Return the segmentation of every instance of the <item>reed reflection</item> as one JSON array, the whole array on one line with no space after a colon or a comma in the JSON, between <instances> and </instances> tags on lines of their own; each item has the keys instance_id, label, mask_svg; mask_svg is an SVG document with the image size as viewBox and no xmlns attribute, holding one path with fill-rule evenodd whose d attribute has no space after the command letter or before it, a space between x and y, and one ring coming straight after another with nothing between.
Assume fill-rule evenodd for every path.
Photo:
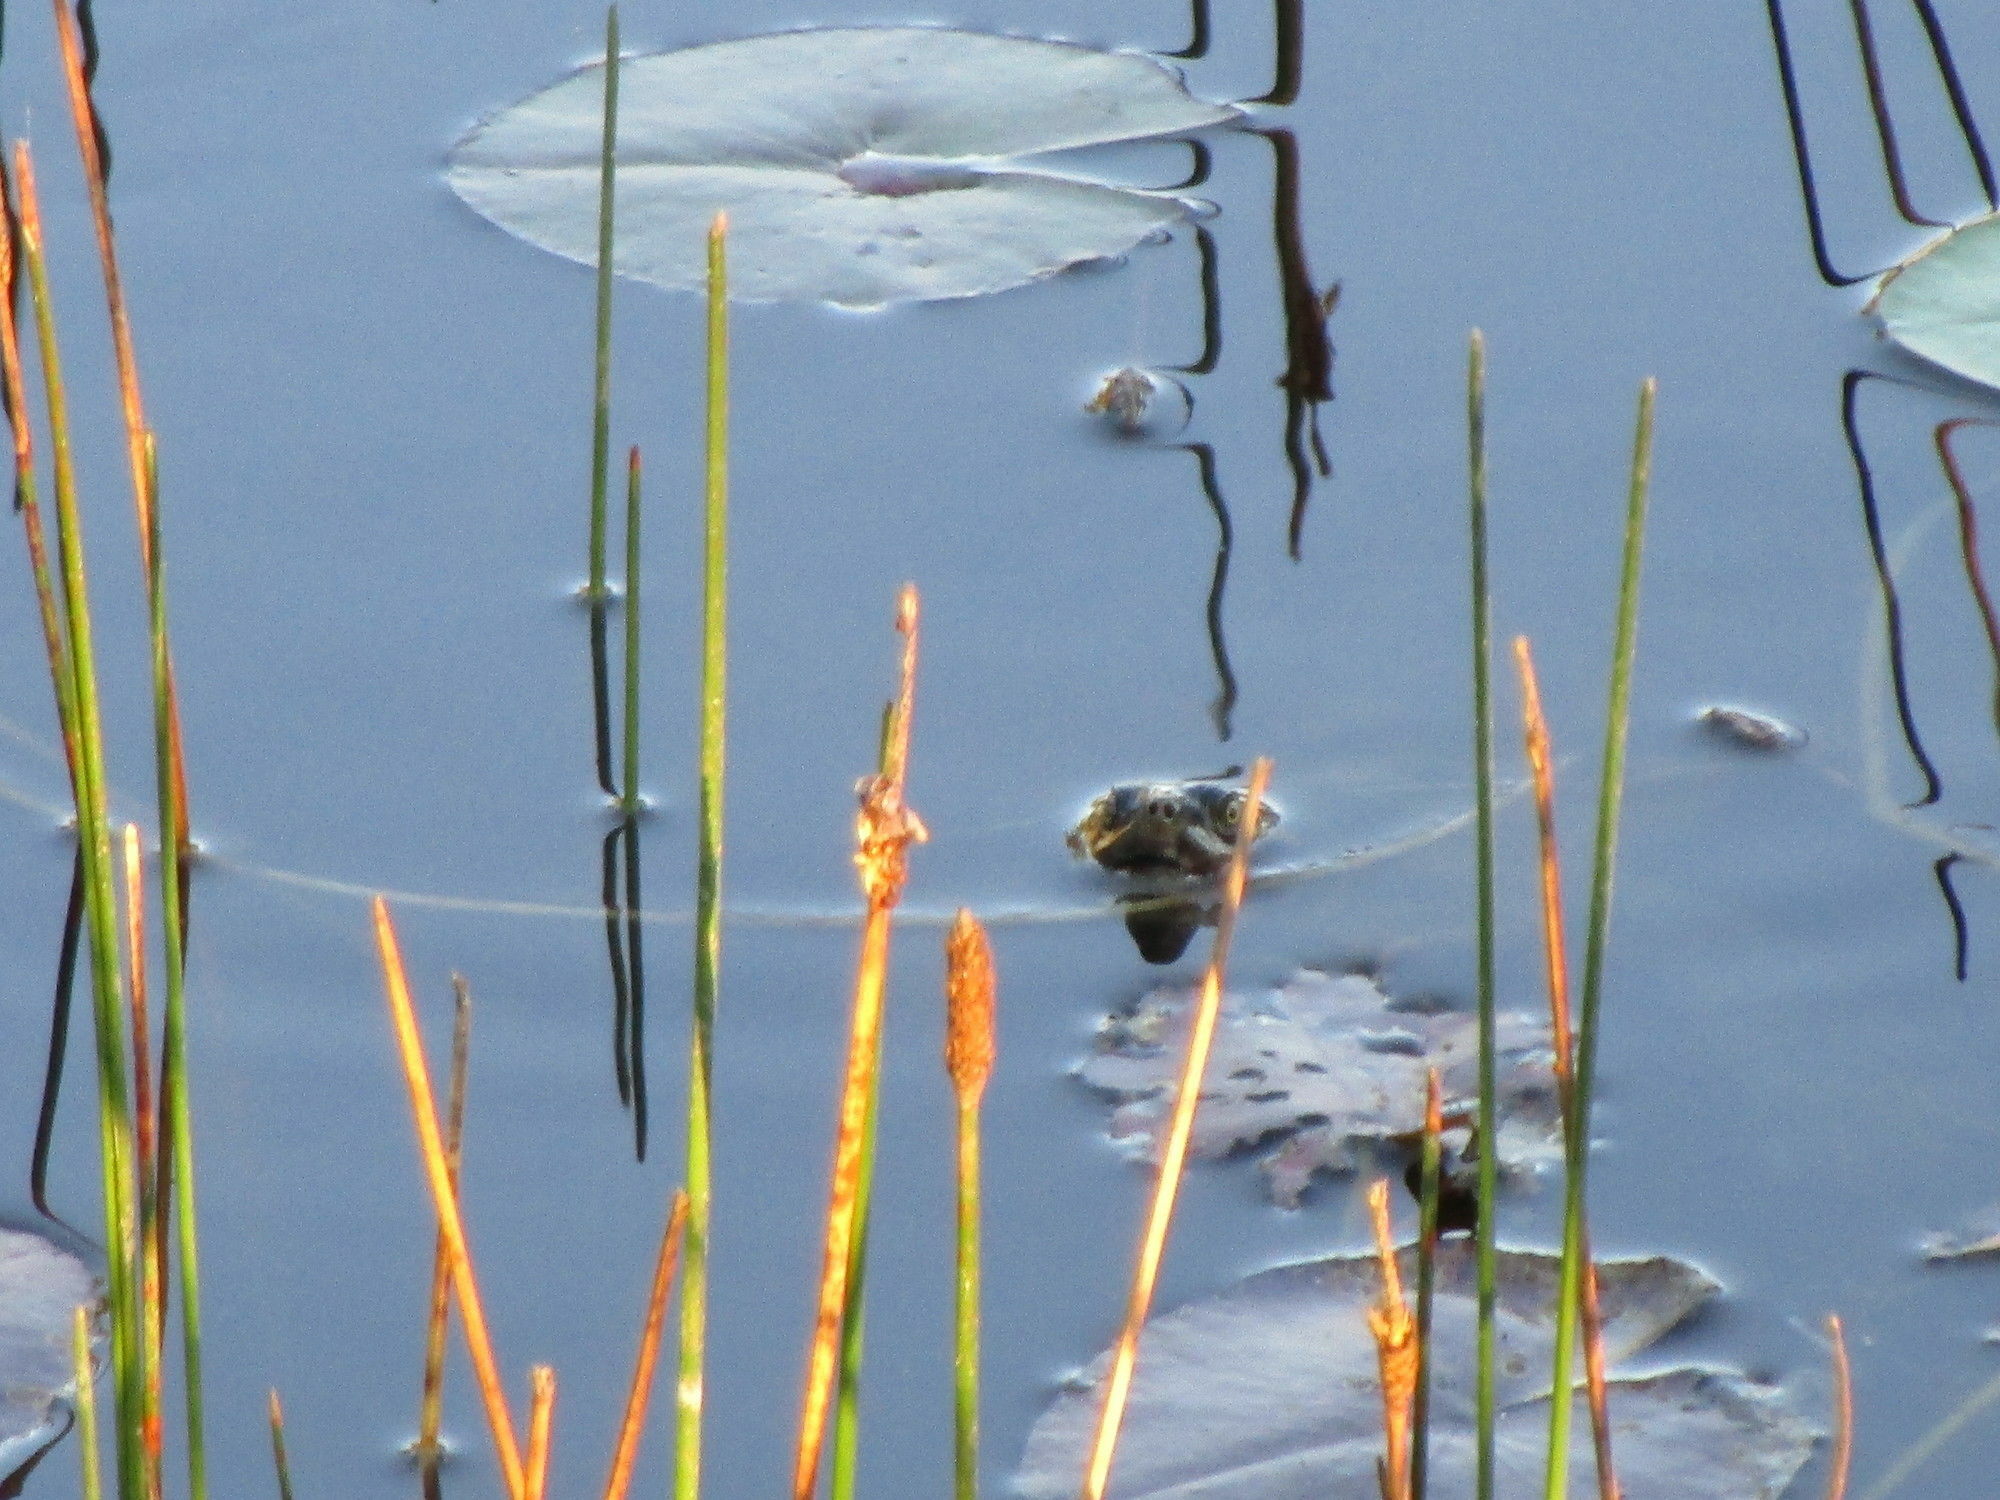
<instances>
[{"instance_id":1,"label":"reed reflection","mask_svg":"<svg viewBox=\"0 0 2000 1500\"><path fill-rule=\"evenodd\" d=\"M590 656L594 758L599 787L612 800L619 820L604 837L599 850L599 894L612 992L612 1047L614 1076L620 1104L632 1117L635 1157L645 1160L649 1121L644 1038L645 1008L640 823L647 808L639 790L640 575L641 459L636 446L628 454L625 518L625 574L622 609L622 742L615 750L612 731L613 708L609 656L609 589L595 589L590 593Z\"/></svg>"}]
</instances>

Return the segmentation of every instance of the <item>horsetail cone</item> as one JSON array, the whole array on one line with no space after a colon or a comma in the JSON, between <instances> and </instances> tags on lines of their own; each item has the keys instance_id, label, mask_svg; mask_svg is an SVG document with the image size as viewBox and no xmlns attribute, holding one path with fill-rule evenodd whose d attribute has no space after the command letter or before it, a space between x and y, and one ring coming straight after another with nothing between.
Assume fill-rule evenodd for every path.
<instances>
[{"instance_id":1,"label":"horsetail cone","mask_svg":"<svg viewBox=\"0 0 2000 1500\"><path fill-rule=\"evenodd\" d=\"M948 1020L945 1053L946 1067L956 1091L976 1097L986 1086L995 1058L994 1021L994 971L990 945L984 929L968 909L960 909L947 940L947 978Z\"/></svg>"}]
</instances>

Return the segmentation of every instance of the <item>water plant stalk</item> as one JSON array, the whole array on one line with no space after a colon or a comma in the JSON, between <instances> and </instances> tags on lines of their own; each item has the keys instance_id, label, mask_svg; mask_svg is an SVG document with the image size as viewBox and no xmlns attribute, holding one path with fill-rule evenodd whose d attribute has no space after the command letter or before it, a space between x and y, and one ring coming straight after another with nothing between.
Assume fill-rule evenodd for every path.
<instances>
[{"instance_id":1,"label":"water plant stalk","mask_svg":"<svg viewBox=\"0 0 2000 1500\"><path fill-rule=\"evenodd\" d=\"M793 1500L810 1500L817 1483L826 1430L846 1352L858 1359L861 1332L859 1287L872 1173L872 1144L891 921L906 879L908 847L928 837L922 823L904 801L919 638L919 600L914 586L905 585L899 597L896 626L903 639L899 689L875 775L862 782L854 861L867 904L850 1017L849 1037L822 1248L822 1261L813 1332L810 1340L793 1474ZM849 1367L842 1387L851 1404L856 1371ZM853 1431L849 1427L846 1452L852 1453Z\"/></svg>"},{"instance_id":2,"label":"water plant stalk","mask_svg":"<svg viewBox=\"0 0 2000 1500\"><path fill-rule=\"evenodd\" d=\"M202 1351L199 1242L191 1096L187 1062L185 983L185 921L191 851L182 741L167 627L167 592L158 495L156 442L150 430L142 439L148 608L154 715L156 794L161 830L178 830L171 842L163 831L159 856L164 987L159 1139L163 1142L158 1174L171 1180L155 1188L163 1206L171 1195L172 1209L159 1220L163 1241L157 1253L164 1272L167 1218L174 1226L181 1314L183 1413L190 1500L206 1500L205 1403Z\"/></svg>"},{"instance_id":3,"label":"water plant stalk","mask_svg":"<svg viewBox=\"0 0 2000 1500\"><path fill-rule=\"evenodd\" d=\"M710 227L707 249L707 310L704 570L693 1013L689 1078L685 1182L689 1200L682 1286L674 1486L675 1500L695 1500L700 1488L711 1192L711 1101L713 1032L719 988L726 728L728 442L727 218L719 213Z\"/></svg>"},{"instance_id":4,"label":"water plant stalk","mask_svg":"<svg viewBox=\"0 0 2000 1500\"><path fill-rule=\"evenodd\" d=\"M604 1500L625 1500L642 1437L669 1295L681 1252L689 1203L685 1191L675 1190L656 1262L634 1372L604 1493Z\"/></svg>"},{"instance_id":5,"label":"water plant stalk","mask_svg":"<svg viewBox=\"0 0 2000 1500\"><path fill-rule=\"evenodd\" d=\"M528 1440L525 1462L526 1500L545 1500L550 1452L553 1414L556 1396L556 1378L552 1367L537 1364L530 1371L531 1389Z\"/></svg>"},{"instance_id":6,"label":"water plant stalk","mask_svg":"<svg viewBox=\"0 0 2000 1500\"><path fill-rule=\"evenodd\" d=\"M1514 639L1513 649L1520 680L1525 751L1531 772L1537 814L1541 903L1556 1087L1565 1128L1575 1106L1572 1032L1559 851L1555 816L1553 755L1530 644L1523 635ZM1617 1500L1619 1493L1612 1449L1597 1272L1586 1213L1574 1236L1581 1265L1580 1329L1583 1341L1599 1500ZM1549 1435L1545 1451L1545 1495L1567 1487L1572 1399L1551 1401ZM1553 1351L1553 1390L1568 1390L1578 1324L1566 1321L1556 1327Z\"/></svg>"},{"instance_id":7,"label":"water plant stalk","mask_svg":"<svg viewBox=\"0 0 2000 1500\"><path fill-rule=\"evenodd\" d=\"M116 1422L120 1500L135 1500L144 1490L144 1456L137 1417L143 1400L139 1342L143 1322L138 1302L133 1184L134 1146L123 1032L114 880L105 792L101 725L83 540L70 447L67 406L46 267L32 160L25 142L16 142L14 163L19 202L20 249L29 275L43 374L55 484L57 545L77 736L78 840L82 851L96 1031L111 1354L118 1418Z\"/></svg>"},{"instance_id":8,"label":"water plant stalk","mask_svg":"<svg viewBox=\"0 0 2000 1500\"><path fill-rule=\"evenodd\" d=\"M607 595L606 567L611 361L611 330L617 124L620 57L618 7L609 5L606 16L596 275L592 449L590 483L588 599L594 609L601 607Z\"/></svg>"},{"instance_id":9,"label":"water plant stalk","mask_svg":"<svg viewBox=\"0 0 2000 1500\"><path fill-rule=\"evenodd\" d=\"M267 1413L276 1482L279 1500L294 1500L285 1433L285 1422L279 1394L274 1387L268 1394Z\"/></svg>"},{"instance_id":10,"label":"water plant stalk","mask_svg":"<svg viewBox=\"0 0 2000 1500\"><path fill-rule=\"evenodd\" d=\"M957 1105L955 1314L954 1327L954 1500L976 1500L978 1483L981 1272L981 1104L995 1060L995 976L990 944L982 926L968 909L960 909L947 939L947 1020L945 1061Z\"/></svg>"},{"instance_id":11,"label":"water plant stalk","mask_svg":"<svg viewBox=\"0 0 2000 1500\"><path fill-rule=\"evenodd\" d=\"M386 903L379 895L373 901L372 918L390 1013L434 1208L451 1252L453 1290L509 1500L526 1500L526 1475L520 1447L506 1403L454 1184L451 1179L435 1100L399 945Z\"/></svg>"},{"instance_id":12,"label":"water plant stalk","mask_svg":"<svg viewBox=\"0 0 2000 1500\"><path fill-rule=\"evenodd\" d=\"M1103 1385L1103 1398L1081 1487L1082 1500L1103 1500L1109 1481L1137 1357L1139 1338L1149 1311L1177 1199L1197 1105L1219 1015L1228 955L1247 882L1250 839L1238 839L1225 875L1216 931L1189 1026L1186 1053L1160 1155L1160 1164L1138 1250L1122 1326ZM1256 829L1271 773L1271 761L1261 757L1252 765L1238 827Z\"/></svg>"},{"instance_id":13,"label":"water plant stalk","mask_svg":"<svg viewBox=\"0 0 2000 1500\"><path fill-rule=\"evenodd\" d=\"M636 818L642 807L639 789L640 683L641 454L635 445L628 453L625 528L625 560L622 800L625 817ZM636 897L627 904L636 905Z\"/></svg>"},{"instance_id":14,"label":"water plant stalk","mask_svg":"<svg viewBox=\"0 0 2000 1500\"><path fill-rule=\"evenodd\" d=\"M160 1415L164 1356L163 1268L153 1249L159 1242L157 1216L161 1209L155 1165L158 1146L153 1109L150 1024L147 978L143 866L137 825L126 822L121 832L120 848L125 920L126 985L132 1054L137 1228L133 1249L139 1280L141 1405L138 1413L145 1452L146 1492L150 1500L159 1500L163 1487Z\"/></svg>"},{"instance_id":15,"label":"water plant stalk","mask_svg":"<svg viewBox=\"0 0 2000 1500\"><path fill-rule=\"evenodd\" d=\"M1384 1452L1378 1463L1378 1484L1383 1500L1410 1500L1410 1436L1412 1409L1420 1361L1415 1323L1404 1297L1398 1257L1393 1238L1386 1180L1378 1179L1370 1184L1367 1199L1376 1246L1381 1292L1379 1301L1367 1309L1367 1320L1378 1351L1378 1378L1383 1404Z\"/></svg>"},{"instance_id":16,"label":"water plant stalk","mask_svg":"<svg viewBox=\"0 0 2000 1500\"><path fill-rule=\"evenodd\" d=\"M1417 1285L1416 1332L1418 1359L1415 1390L1412 1402L1409 1489L1411 1500L1425 1500L1428 1480L1430 1399L1432 1379L1431 1331L1435 1292L1435 1274L1442 1172L1442 1115L1441 1082L1436 1067L1427 1068L1425 1116L1419 1168L1420 1219L1417 1246Z\"/></svg>"},{"instance_id":17,"label":"water plant stalk","mask_svg":"<svg viewBox=\"0 0 2000 1500\"><path fill-rule=\"evenodd\" d=\"M1850 1473L1853 1441L1854 1412L1851 1367L1847 1351L1842 1320L1837 1314L1829 1314L1826 1319L1834 1379L1835 1426L1825 1500L1844 1500Z\"/></svg>"},{"instance_id":18,"label":"water plant stalk","mask_svg":"<svg viewBox=\"0 0 2000 1500\"><path fill-rule=\"evenodd\" d=\"M91 1350L90 1309L80 1303L73 1312L71 1337L82 1493L85 1500L101 1500L102 1486L94 1364Z\"/></svg>"},{"instance_id":19,"label":"water plant stalk","mask_svg":"<svg viewBox=\"0 0 2000 1500\"><path fill-rule=\"evenodd\" d=\"M435 1237L427 1319L418 1434L411 1449L420 1467L433 1471L442 1460L442 1406L449 1304L452 1292L452 1259L448 1242L441 1227ZM462 974L453 974L454 1012L450 1078L444 1136L447 1173L455 1193L458 1189L468 1080L471 1006L470 986Z\"/></svg>"},{"instance_id":20,"label":"water plant stalk","mask_svg":"<svg viewBox=\"0 0 2000 1500\"><path fill-rule=\"evenodd\" d=\"M1488 533L1485 390L1485 341L1480 330L1470 335L1468 357L1468 450L1474 730L1473 737L1476 802L1476 883L1478 1047L1476 1270L1477 1322L1475 1388L1475 1493L1479 1500L1491 1500L1494 1491L1496 1414L1495 1358L1497 1157L1497 1072L1495 1038L1494 758L1491 695L1491 607L1488 574Z\"/></svg>"},{"instance_id":21,"label":"water plant stalk","mask_svg":"<svg viewBox=\"0 0 2000 1500\"><path fill-rule=\"evenodd\" d=\"M1559 1336L1576 1325L1583 1281L1585 1212L1591 1109L1624 774L1644 533L1649 486L1656 383L1650 378L1641 385L1627 498L1623 550L1600 777L1590 902L1576 1040L1571 1106L1565 1113L1564 1231L1556 1325ZM1556 1369L1557 1391L1570 1391L1572 1373L1566 1356ZM1566 1489L1567 1466L1546 1490L1558 1498Z\"/></svg>"}]
</instances>

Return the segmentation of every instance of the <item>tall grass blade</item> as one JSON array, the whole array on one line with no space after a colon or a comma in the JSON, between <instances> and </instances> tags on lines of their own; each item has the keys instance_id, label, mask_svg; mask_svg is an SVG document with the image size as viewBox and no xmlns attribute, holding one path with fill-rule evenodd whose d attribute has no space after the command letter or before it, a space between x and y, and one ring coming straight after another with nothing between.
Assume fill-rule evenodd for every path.
<instances>
[{"instance_id":1,"label":"tall grass blade","mask_svg":"<svg viewBox=\"0 0 2000 1500\"><path fill-rule=\"evenodd\" d=\"M1141 1238L1121 1330L1103 1386L1103 1399L1080 1492L1083 1500L1104 1500L1135 1366L1140 1334L1147 1318L1176 1203L1198 1101L1222 1001L1224 977L1236 921L1246 887L1250 839L1238 839L1227 870L1216 932L1189 1028L1187 1049L1163 1146L1155 1186ZM1271 773L1271 761L1260 757L1252 766L1238 827L1256 829Z\"/></svg>"},{"instance_id":2,"label":"tall grass blade","mask_svg":"<svg viewBox=\"0 0 2000 1500\"><path fill-rule=\"evenodd\" d=\"M191 1500L207 1500L198 1230L190 1084L188 1079L185 1003L185 942L189 867L191 855L182 740L167 629L167 593L158 496L156 443L148 431L142 441L149 635L154 707L156 791L160 830L161 916L165 989L158 1136L162 1146L156 1178L161 1241L155 1253L165 1278L167 1225L171 1219L177 1238L182 1347L184 1429Z\"/></svg>"},{"instance_id":3,"label":"tall grass blade","mask_svg":"<svg viewBox=\"0 0 2000 1500\"><path fill-rule=\"evenodd\" d=\"M143 1324L138 1305L133 1177L134 1146L124 1042L114 877L104 785L102 738L84 549L69 438L68 413L45 260L32 160L25 142L16 144L14 166L19 195L20 249L29 274L44 380L55 482L57 546L77 736L78 839L82 850L98 1056L107 1270L121 1498L133 1500L144 1492L144 1458L137 1417L143 1402L139 1341Z\"/></svg>"},{"instance_id":4,"label":"tall grass blade","mask_svg":"<svg viewBox=\"0 0 2000 1500\"><path fill-rule=\"evenodd\" d=\"M625 1500L640 1446L670 1290L681 1252L688 1209L687 1193L676 1190L656 1261L636 1363L610 1471L604 1490L604 1500Z\"/></svg>"},{"instance_id":5,"label":"tall grass blade","mask_svg":"<svg viewBox=\"0 0 2000 1500\"><path fill-rule=\"evenodd\" d=\"M1416 1330L1418 1365L1411 1420L1410 1500L1425 1500L1428 1480L1430 1399L1432 1379L1431 1331L1434 1300L1442 1169L1442 1115L1441 1082L1436 1067L1427 1070L1425 1121L1419 1168L1420 1227L1418 1240Z\"/></svg>"},{"instance_id":6,"label":"tall grass blade","mask_svg":"<svg viewBox=\"0 0 2000 1500\"><path fill-rule=\"evenodd\" d=\"M283 1411L278 1393L275 1388L268 1393L267 1416L279 1500L293 1500L293 1489L290 1472Z\"/></svg>"},{"instance_id":7,"label":"tall grass blade","mask_svg":"<svg viewBox=\"0 0 2000 1500\"><path fill-rule=\"evenodd\" d=\"M981 1304L981 1103L995 1061L995 978L991 948L984 929L969 910L960 909L947 940L947 1030L945 1060L957 1104L955 1321L954 1326L954 1500L977 1500L978 1477Z\"/></svg>"},{"instance_id":8,"label":"tall grass blade","mask_svg":"<svg viewBox=\"0 0 2000 1500\"><path fill-rule=\"evenodd\" d=\"M146 1489L151 1500L158 1500L163 1491L161 1418L164 1343L163 1264L153 1251L161 1242L156 1219L161 1206L155 1187L157 1143L153 1112L150 1023L148 1008L143 865L138 828L129 822L122 829L121 848L125 919L126 986L132 1047L137 1225L134 1253L138 1268L140 1313L141 1436L145 1451Z\"/></svg>"},{"instance_id":9,"label":"tall grass blade","mask_svg":"<svg viewBox=\"0 0 2000 1500\"><path fill-rule=\"evenodd\" d=\"M601 608L607 596L606 567L611 357L612 274L615 207L615 166L620 58L618 9L615 4L606 9L604 91L601 144L594 354L593 414L589 532L589 569L588 598L594 610Z\"/></svg>"},{"instance_id":10,"label":"tall grass blade","mask_svg":"<svg viewBox=\"0 0 2000 1500\"><path fill-rule=\"evenodd\" d=\"M1497 1156L1497 1072L1495 1041L1493 716L1491 702L1491 608L1489 588L1485 389L1485 340L1476 329L1470 337L1468 361L1468 439L1476 816L1477 985L1479 1022L1477 1210L1476 1241L1477 1337L1475 1384L1475 1493L1479 1500L1490 1500L1494 1493L1496 1416L1495 1355Z\"/></svg>"},{"instance_id":11,"label":"tall grass blade","mask_svg":"<svg viewBox=\"0 0 2000 1500\"><path fill-rule=\"evenodd\" d=\"M453 1289L509 1500L526 1500L526 1473L495 1358L454 1185L451 1179L435 1100L400 951L386 903L378 896L373 903L373 923L390 1012L434 1208L451 1253Z\"/></svg>"},{"instance_id":12,"label":"tall grass blade","mask_svg":"<svg viewBox=\"0 0 2000 1500\"><path fill-rule=\"evenodd\" d=\"M101 1500L102 1488L94 1364L90 1344L90 1308L80 1304L74 1310L72 1326L72 1348L82 1493L85 1500Z\"/></svg>"},{"instance_id":13,"label":"tall grass blade","mask_svg":"<svg viewBox=\"0 0 2000 1500\"><path fill-rule=\"evenodd\" d=\"M859 1291L872 1172L872 1146L891 917L905 883L907 847L928 837L925 828L904 800L918 648L919 604L915 588L906 584L900 595L896 625L903 638L900 686L876 774L862 782L854 857L867 906L850 1019L849 1040L824 1235L815 1322L809 1349L793 1475L793 1500L810 1500L817 1483L828 1418L838 1376L846 1404L851 1403L861 1333ZM853 1432L849 1426L846 1451L851 1453Z\"/></svg>"},{"instance_id":14,"label":"tall grass blade","mask_svg":"<svg viewBox=\"0 0 2000 1500\"><path fill-rule=\"evenodd\" d=\"M448 1241L441 1227L435 1240L427 1319L418 1434L411 1450L421 1468L433 1472L444 1458L441 1434L448 1314L452 1290L452 1258ZM468 1080L471 1003L470 987L463 975L453 974L454 1012L450 1079L444 1137L447 1173L454 1192L458 1191Z\"/></svg>"},{"instance_id":15,"label":"tall grass blade","mask_svg":"<svg viewBox=\"0 0 2000 1500\"><path fill-rule=\"evenodd\" d=\"M1590 1126L1605 951L1607 947L1629 715L1645 519L1649 484L1656 381L1648 379L1641 385L1627 500L1625 531L1598 800L1592 881L1570 1103L1565 1112L1565 1179L1563 1252L1556 1323L1559 1337L1575 1327L1586 1276L1585 1214ZM1568 1392L1573 1375L1564 1349L1556 1373L1559 1389ZM1547 1487L1551 1497L1566 1492L1567 1466Z\"/></svg>"},{"instance_id":16,"label":"tall grass blade","mask_svg":"<svg viewBox=\"0 0 2000 1500\"><path fill-rule=\"evenodd\" d=\"M717 215L708 239L704 585L693 1013L689 1082L685 1180L689 1203L682 1288L674 1485L674 1500L696 1500L700 1487L707 1309L708 1253L711 1211L710 1138L713 1031L718 1000L726 738L728 440L727 218Z\"/></svg>"}]
</instances>

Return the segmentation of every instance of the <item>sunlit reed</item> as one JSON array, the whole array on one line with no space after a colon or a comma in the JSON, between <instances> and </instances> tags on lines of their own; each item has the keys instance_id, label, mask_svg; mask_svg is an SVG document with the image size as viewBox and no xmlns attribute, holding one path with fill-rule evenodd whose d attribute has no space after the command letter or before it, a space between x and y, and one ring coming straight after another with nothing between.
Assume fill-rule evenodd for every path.
<instances>
[{"instance_id":1,"label":"sunlit reed","mask_svg":"<svg viewBox=\"0 0 2000 1500\"><path fill-rule=\"evenodd\" d=\"M669 1296L680 1256L688 1209L687 1193L675 1191L655 1265L637 1356L603 1500L625 1500L642 1438Z\"/></svg>"},{"instance_id":2,"label":"sunlit reed","mask_svg":"<svg viewBox=\"0 0 2000 1500\"><path fill-rule=\"evenodd\" d=\"M283 1410L278 1392L273 1388L268 1393L267 1416L276 1482L279 1500L293 1500L293 1489L290 1471Z\"/></svg>"},{"instance_id":3,"label":"sunlit reed","mask_svg":"<svg viewBox=\"0 0 2000 1500\"><path fill-rule=\"evenodd\" d=\"M1412 1411L1421 1357L1416 1325L1404 1296L1398 1259L1390 1219L1388 1182L1379 1179L1371 1183L1367 1195L1382 1287L1379 1301L1367 1309L1367 1318L1378 1352L1378 1378L1383 1404L1384 1451L1377 1474L1383 1500L1410 1500L1409 1464Z\"/></svg>"},{"instance_id":4,"label":"sunlit reed","mask_svg":"<svg viewBox=\"0 0 2000 1500\"><path fill-rule=\"evenodd\" d=\"M525 1464L525 1500L545 1500L557 1383L553 1368L537 1364L530 1371L530 1406Z\"/></svg>"},{"instance_id":5,"label":"sunlit reed","mask_svg":"<svg viewBox=\"0 0 2000 1500\"><path fill-rule=\"evenodd\" d=\"M947 1019L945 1061L957 1103L955 1316L954 1329L954 1500L976 1500L978 1479L981 1302L981 1103L995 1060L995 975L990 944L983 928L969 910L960 909L947 939Z\"/></svg>"},{"instance_id":6,"label":"sunlit reed","mask_svg":"<svg viewBox=\"0 0 2000 1500\"><path fill-rule=\"evenodd\" d=\"M1555 1079L1565 1127L1576 1106L1573 1073L1573 1043L1559 849L1555 817L1553 754L1528 638L1516 637L1512 644L1521 686L1524 747L1532 778L1537 815L1541 905ZM1612 1449L1597 1272L1586 1213L1579 1202L1582 1219L1573 1238L1581 1265L1579 1308L1599 1500L1617 1500L1619 1492ZM1572 1399L1551 1401L1544 1479L1545 1493L1561 1493L1568 1479ZM1573 1383L1574 1342L1579 1329L1577 1319L1559 1319L1554 1332L1552 1389L1568 1392Z\"/></svg>"},{"instance_id":7,"label":"sunlit reed","mask_svg":"<svg viewBox=\"0 0 2000 1500\"><path fill-rule=\"evenodd\" d=\"M899 599L896 627L904 639L898 690L876 773L862 782L854 859L867 904L850 1019L849 1038L822 1248L822 1263L793 1470L793 1500L809 1500L816 1486L837 1374L841 1372L843 1336L851 1329L850 1355L859 1339L859 1300L855 1293L865 1250L865 1227L872 1176L872 1145L891 919L906 880L908 847L928 836L904 796L913 713L920 608L915 588L905 585ZM842 1384L851 1394L854 1373L849 1366ZM852 1453L851 1424L845 1451Z\"/></svg>"},{"instance_id":8,"label":"sunlit reed","mask_svg":"<svg viewBox=\"0 0 2000 1500\"><path fill-rule=\"evenodd\" d=\"M1826 1319L1834 1381L1834 1403L1835 1423L1825 1500L1844 1500L1850 1475L1853 1442L1854 1410L1851 1367L1845 1340L1843 1322L1837 1314L1829 1314Z\"/></svg>"},{"instance_id":9,"label":"sunlit reed","mask_svg":"<svg viewBox=\"0 0 2000 1500\"><path fill-rule=\"evenodd\" d=\"M442 1405L449 1305L452 1291L452 1256L442 1227L436 1233L427 1317L418 1434L411 1451L422 1468L434 1469L442 1459ZM454 1015L450 1079L444 1137L447 1174L455 1194L458 1190L468 1083L471 1000L469 985L462 974L453 974Z\"/></svg>"},{"instance_id":10,"label":"sunlit reed","mask_svg":"<svg viewBox=\"0 0 2000 1500\"><path fill-rule=\"evenodd\" d=\"M81 1303L73 1310L71 1335L72 1366L75 1385L75 1405L83 1500L102 1500L98 1412L95 1391L95 1371L91 1348L90 1323L91 1309Z\"/></svg>"},{"instance_id":11,"label":"sunlit reed","mask_svg":"<svg viewBox=\"0 0 2000 1500\"><path fill-rule=\"evenodd\" d=\"M1226 872L1215 937L1189 1024L1185 1057L1161 1150L1158 1171L1137 1254L1120 1333L1102 1387L1102 1401L1080 1491L1083 1500L1103 1500L1109 1481L1137 1357L1139 1339L1149 1311L1176 1204L1202 1083L1220 1012L1228 954L1247 882L1250 838L1238 838ZM1260 757L1251 768L1238 827L1256 829L1271 772L1271 761Z\"/></svg>"},{"instance_id":12,"label":"sunlit reed","mask_svg":"<svg viewBox=\"0 0 2000 1500\"><path fill-rule=\"evenodd\" d=\"M379 896L373 903L373 924L390 1012L423 1161L439 1226L451 1253L453 1290L509 1500L526 1500L526 1476L520 1445L509 1413L450 1171L433 1091L397 940L386 904Z\"/></svg>"},{"instance_id":13,"label":"sunlit reed","mask_svg":"<svg viewBox=\"0 0 2000 1500\"><path fill-rule=\"evenodd\" d=\"M700 1488L707 1312L708 1253L711 1207L711 1102L713 1035L719 989L726 734L728 443L727 217L718 214L710 227L707 251L706 447L702 649L694 971L685 1180L689 1200L682 1280L674 1487L674 1500L694 1500Z\"/></svg>"},{"instance_id":14,"label":"sunlit reed","mask_svg":"<svg viewBox=\"0 0 2000 1500\"><path fill-rule=\"evenodd\" d=\"M1650 471L1656 382L1649 378L1641 385L1627 497L1623 551L1600 776L1591 891L1571 1093L1572 1106L1565 1113L1565 1173L1563 1253L1557 1313L1558 1333L1576 1326L1583 1285L1585 1212L1590 1130L1605 955L1607 949L1636 643L1638 601ZM1559 1498L1566 1489L1567 1465L1546 1486L1546 1494ZM1563 1389L1568 1390L1568 1365L1562 1367Z\"/></svg>"}]
</instances>

